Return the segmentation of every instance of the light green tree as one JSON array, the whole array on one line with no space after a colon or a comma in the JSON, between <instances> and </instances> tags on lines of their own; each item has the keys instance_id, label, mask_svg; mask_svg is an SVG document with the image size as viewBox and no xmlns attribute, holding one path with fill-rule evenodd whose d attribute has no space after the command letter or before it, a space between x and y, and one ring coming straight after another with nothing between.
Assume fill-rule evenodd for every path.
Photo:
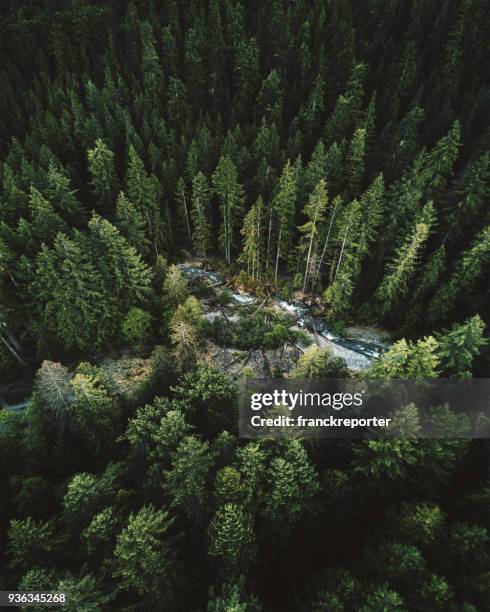
<instances>
[{"instance_id":1,"label":"light green tree","mask_svg":"<svg viewBox=\"0 0 490 612\"><path fill-rule=\"evenodd\" d=\"M233 503L226 503L217 509L213 517L209 526L209 554L214 557L218 557L225 565L230 570L236 569L238 566L243 565L250 556L254 538L251 516L240 506Z\"/></svg>"},{"instance_id":2,"label":"light green tree","mask_svg":"<svg viewBox=\"0 0 490 612\"><path fill-rule=\"evenodd\" d=\"M137 512L131 513L127 525L117 537L116 545L114 549L114 565L113 576L118 582L120 591L131 590L151 600L158 600L171 607L173 602L177 571L175 560L175 538L169 535L174 520L165 509L156 510L151 504L143 507Z\"/></svg>"},{"instance_id":3,"label":"light green tree","mask_svg":"<svg viewBox=\"0 0 490 612\"><path fill-rule=\"evenodd\" d=\"M95 142L94 147L87 152L89 172L91 176L91 184L94 191L99 197L106 201L108 200L115 190L116 174L115 169L114 154L104 141L99 138Z\"/></svg>"}]
</instances>

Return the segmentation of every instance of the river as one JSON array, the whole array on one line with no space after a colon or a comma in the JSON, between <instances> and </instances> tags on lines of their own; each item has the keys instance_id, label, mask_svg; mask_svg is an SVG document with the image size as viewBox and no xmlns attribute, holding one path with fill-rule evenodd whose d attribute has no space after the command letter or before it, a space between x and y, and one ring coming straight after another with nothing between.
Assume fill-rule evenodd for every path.
<instances>
[{"instance_id":1,"label":"river","mask_svg":"<svg viewBox=\"0 0 490 612\"><path fill-rule=\"evenodd\" d=\"M361 371L369 368L373 359L379 356L389 348L390 344L379 331L373 328L346 328L345 335L334 331L329 323L323 317L314 315L310 306L302 301L294 301L290 302L274 297L275 304L281 309L289 314L296 322L297 326L305 329L314 334L320 345L329 347L333 355L343 358L351 370ZM206 270L197 265L185 263L178 266L182 273L190 280L207 280L210 286L218 287L224 284L224 278L217 272L210 270ZM248 305L258 301L254 296L245 292L235 292L230 290L231 297L237 305L243 304Z\"/></svg>"}]
</instances>

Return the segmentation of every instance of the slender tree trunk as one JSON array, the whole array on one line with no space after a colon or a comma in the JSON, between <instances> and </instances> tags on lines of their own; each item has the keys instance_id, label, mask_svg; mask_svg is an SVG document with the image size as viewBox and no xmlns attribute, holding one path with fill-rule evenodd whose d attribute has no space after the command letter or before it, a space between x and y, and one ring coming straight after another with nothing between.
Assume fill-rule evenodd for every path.
<instances>
[{"instance_id":1,"label":"slender tree trunk","mask_svg":"<svg viewBox=\"0 0 490 612\"><path fill-rule=\"evenodd\" d=\"M256 269L257 281L259 277L260 267L260 234L261 212L261 206L258 207L257 216L257 239L256 258L257 262Z\"/></svg>"},{"instance_id":2,"label":"slender tree trunk","mask_svg":"<svg viewBox=\"0 0 490 612\"><path fill-rule=\"evenodd\" d=\"M280 254L280 244L282 232L282 230L281 225L279 229L278 240L276 258L275 269L274 280L276 283L278 274L278 269Z\"/></svg>"},{"instance_id":3,"label":"slender tree trunk","mask_svg":"<svg viewBox=\"0 0 490 612\"><path fill-rule=\"evenodd\" d=\"M6 338L1 334L0 335L0 339L5 345L10 352L11 352L14 357L21 365L26 366L27 364L20 356L10 342L8 342Z\"/></svg>"},{"instance_id":4,"label":"slender tree trunk","mask_svg":"<svg viewBox=\"0 0 490 612\"><path fill-rule=\"evenodd\" d=\"M270 251L271 232L272 228L272 219L273 215L272 204L270 206L270 212L268 230L268 236L266 254L266 273L269 267Z\"/></svg>"},{"instance_id":5,"label":"slender tree trunk","mask_svg":"<svg viewBox=\"0 0 490 612\"><path fill-rule=\"evenodd\" d=\"M303 288L303 294L305 291L307 282L309 267L310 260L312 248L314 237L314 231L312 231L310 238L309 248L308 251L306 265L304 277Z\"/></svg>"},{"instance_id":6,"label":"slender tree trunk","mask_svg":"<svg viewBox=\"0 0 490 612\"><path fill-rule=\"evenodd\" d=\"M334 282L335 282L339 270L343 255L347 236L349 231L350 223L349 223L346 228L339 258L334 278Z\"/></svg>"},{"instance_id":7,"label":"slender tree trunk","mask_svg":"<svg viewBox=\"0 0 490 612\"><path fill-rule=\"evenodd\" d=\"M184 188L182 191L183 201L186 219L186 221L188 232L190 243L191 245L192 243L192 238L190 224L189 216L187 206L185 192Z\"/></svg>"},{"instance_id":8,"label":"slender tree trunk","mask_svg":"<svg viewBox=\"0 0 490 612\"><path fill-rule=\"evenodd\" d=\"M337 205L335 205L330 222L329 227L324 245L318 266L317 271L318 276L320 273L321 268L328 244L331 231L336 210Z\"/></svg>"}]
</instances>

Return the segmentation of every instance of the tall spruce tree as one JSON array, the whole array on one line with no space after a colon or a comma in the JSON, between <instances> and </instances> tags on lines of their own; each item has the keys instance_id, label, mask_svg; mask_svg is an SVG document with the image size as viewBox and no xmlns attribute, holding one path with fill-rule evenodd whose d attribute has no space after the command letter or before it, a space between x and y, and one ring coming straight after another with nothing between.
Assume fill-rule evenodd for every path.
<instances>
[{"instance_id":1,"label":"tall spruce tree","mask_svg":"<svg viewBox=\"0 0 490 612\"><path fill-rule=\"evenodd\" d=\"M274 273L274 280L277 280L279 267L279 263L282 258L288 260L293 237L296 200L296 193L297 185L294 172L289 160L284 167L278 182L276 193L272 202L272 209L275 214L277 227L275 260Z\"/></svg>"},{"instance_id":2,"label":"tall spruce tree","mask_svg":"<svg viewBox=\"0 0 490 612\"><path fill-rule=\"evenodd\" d=\"M244 195L242 186L238 181L238 173L235 165L229 156L222 156L212 176L212 183L219 203L221 215L221 221L219 237L220 245L226 261L229 265L231 262L232 250L235 244L236 238L236 230L244 202Z\"/></svg>"},{"instance_id":3,"label":"tall spruce tree","mask_svg":"<svg viewBox=\"0 0 490 612\"><path fill-rule=\"evenodd\" d=\"M198 256L205 257L210 248L211 232L209 217L209 206L211 195L207 180L203 173L199 172L194 178L192 182L192 188L191 213L193 224L193 230L192 239L194 250Z\"/></svg>"}]
</instances>

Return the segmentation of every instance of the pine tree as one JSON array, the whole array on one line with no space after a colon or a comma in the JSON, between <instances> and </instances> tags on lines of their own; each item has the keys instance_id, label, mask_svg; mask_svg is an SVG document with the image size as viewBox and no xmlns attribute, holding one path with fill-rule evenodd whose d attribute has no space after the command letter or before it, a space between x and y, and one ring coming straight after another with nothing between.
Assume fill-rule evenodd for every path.
<instances>
[{"instance_id":1,"label":"pine tree","mask_svg":"<svg viewBox=\"0 0 490 612\"><path fill-rule=\"evenodd\" d=\"M413 275L420 257L420 253L426 243L429 233L429 226L424 223L417 223L403 245L397 250L393 259L389 265L387 271L374 295L374 299L377 304L376 309L383 315L389 312L393 307L408 291L408 283Z\"/></svg>"},{"instance_id":2,"label":"pine tree","mask_svg":"<svg viewBox=\"0 0 490 612\"><path fill-rule=\"evenodd\" d=\"M265 496L263 513L269 524L270 530L279 531L287 534L294 523L306 514L311 507L311 503L319 488L318 479L315 468L311 463L305 450L300 441L289 439L280 457L273 458L267 471L268 490Z\"/></svg>"},{"instance_id":3,"label":"pine tree","mask_svg":"<svg viewBox=\"0 0 490 612\"><path fill-rule=\"evenodd\" d=\"M472 290L476 282L483 272L490 257L490 225L479 232L475 237L471 246L463 253L450 277L438 290L429 304L428 313L429 320L433 322L438 321L445 321L450 313L455 307L456 301L462 293L464 291L468 292Z\"/></svg>"},{"instance_id":4,"label":"pine tree","mask_svg":"<svg viewBox=\"0 0 490 612\"><path fill-rule=\"evenodd\" d=\"M446 237L453 236L460 237L472 228L477 221L478 216L483 213L483 209L490 195L490 154L486 152L469 163L469 164L455 182L454 186L449 195L450 202L445 211L446 222L448 227Z\"/></svg>"},{"instance_id":5,"label":"pine tree","mask_svg":"<svg viewBox=\"0 0 490 612\"><path fill-rule=\"evenodd\" d=\"M343 159L341 150L336 141L327 149L325 163L327 184L329 188L329 192L334 195L339 195L345 178L344 176Z\"/></svg>"},{"instance_id":6,"label":"pine tree","mask_svg":"<svg viewBox=\"0 0 490 612\"><path fill-rule=\"evenodd\" d=\"M101 346L114 333L117 316L114 310L114 302L104 285L102 277L93 264L90 257L79 241L70 239L64 234L57 235L51 252L47 247L43 247L36 260L36 280L33 287L39 299L39 322L47 330L53 330L67 348L91 349L95 346Z\"/></svg>"},{"instance_id":7,"label":"pine tree","mask_svg":"<svg viewBox=\"0 0 490 612\"><path fill-rule=\"evenodd\" d=\"M243 248L240 256L240 260L247 268L247 274L252 276L252 279L259 278L260 266L261 240L261 217L263 209L263 201L260 195L258 200L249 210L244 219L244 223L241 232L243 239Z\"/></svg>"},{"instance_id":8,"label":"pine tree","mask_svg":"<svg viewBox=\"0 0 490 612\"><path fill-rule=\"evenodd\" d=\"M439 189L444 186L447 179L458 156L461 143L461 130L459 121L457 119L452 125L447 134L439 140L427 155L425 161L425 171L429 180L429 185L431 189Z\"/></svg>"},{"instance_id":9,"label":"pine tree","mask_svg":"<svg viewBox=\"0 0 490 612\"><path fill-rule=\"evenodd\" d=\"M212 176L212 183L220 205L221 219L219 242L227 263L231 264L231 257L232 249L235 243L235 232L244 200L243 188L238 181L238 175L237 170L231 159L227 156L222 156Z\"/></svg>"},{"instance_id":10,"label":"pine tree","mask_svg":"<svg viewBox=\"0 0 490 612\"><path fill-rule=\"evenodd\" d=\"M144 506L138 511L130 514L127 526L118 536L114 552L114 569L112 574L115 579L120 581L121 589L133 591L140 595L145 596L151 601L159 600L171 609L173 604L175 580L176 576L174 538L168 534L174 521L165 509L156 510L152 505Z\"/></svg>"},{"instance_id":11,"label":"pine tree","mask_svg":"<svg viewBox=\"0 0 490 612\"><path fill-rule=\"evenodd\" d=\"M358 201L354 200L341 213L338 225L336 242L339 251L332 261L331 274L331 283L325 292L324 296L329 305L330 314L331 318L343 318L352 307L352 298L356 282L360 272L360 267L363 254L359 247L359 238L361 231L361 207Z\"/></svg>"},{"instance_id":12,"label":"pine tree","mask_svg":"<svg viewBox=\"0 0 490 612\"><path fill-rule=\"evenodd\" d=\"M304 177L304 186L307 194L311 193L317 185L320 180L325 180L327 175L327 154L325 150L323 142L319 140L313 152L310 160L305 170Z\"/></svg>"},{"instance_id":13,"label":"pine tree","mask_svg":"<svg viewBox=\"0 0 490 612\"><path fill-rule=\"evenodd\" d=\"M240 505L230 503L226 503L217 510L209 526L209 555L220 558L229 570L235 569L246 562L246 558L250 556L253 540L254 539L251 519Z\"/></svg>"},{"instance_id":14,"label":"pine tree","mask_svg":"<svg viewBox=\"0 0 490 612\"><path fill-rule=\"evenodd\" d=\"M126 196L122 190L117 197L116 206L116 226L124 237L126 238L129 244L141 253L145 255L149 254L150 243L146 234L146 221L143 215Z\"/></svg>"},{"instance_id":15,"label":"pine tree","mask_svg":"<svg viewBox=\"0 0 490 612\"><path fill-rule=\"evenodd\" d=\"M337 100L334 108L325 126L324 133L325 141L329 146L335 141L340 142L345 138L349 138L352 129L358 122L363 93L363 84L365 72L365 68L364 64L358 64L352 70L345 93L340 95Z\"/></svg>"},{"instance_id":16,"label":"pine tree","mask_svg":"<svg viewBox=\"0 0 490 612\"><path fill-rule=\"evenodd\" d=\"M479 355L481 348L487 344L489 340L484 337L485 324L478 314L461 324L453 324L450 330L437 336L438 344L438 354L441 361L441 366L442 374L460 377L467 377L471 376L471 368L475 357Z\"/></svg>"},{"instance_id":17,"label":"pine tree","mask_svg":"<svg viewBox=\"0 0 490 612\"><path fill-rule=\"evenodd\" d=\"M296 187L297 185L292 167L289 160L285 165L278 183L276 194L272 202L272 208L277 219L277 228L276 249L274 279L276 282L278 276L279 262L281 258L287 258L292 244L296 199Z\"/></svg>"},{"instance_id":18,"label":"pine tree","mask_svg":"<svg viewBox=\"0 0 490 612\"><path fill-rule=\"evenodd\" d=\"M307 247L305 267L303 278L303 292L305 292L309 276L314 275L318 242L319 225L323 222L323 215L328 202L328 198L325 180L321 179L316 185L314 191L310 196L308 204L304 207L304 214L308 221L298 229L303 236Z\"/></svg>"},{"instance_id":19,"label":"pine tree","mask_svg":"<svg viewBox=\"0 0 490 612\"><path fill-rule=\"evenodd\" d=\"M383 174L379 174L373 181L369 188L363 193L360 199L360 203L362 220L361 234L359 240L359 249L363 256L367 254L372 246L375 243L384 218L384 195L385 191Z\"/></svg>"},{"instance_id":20,"label":"pine tree","mask_svg":"<svg viewBox=\"0 0 490 612\"><path fill-rule=\"evenodd\" d=\"M78 223L83 216L83 210L82 206L75 196L77 191L71 188L70 180L62 171L55 167L53 163L50 163L47 176L48 181L48 185L46 189L46 196L63 218L69 218Z\"/></svg>"},{"instance_id":21,"label":"pine tree","mask_svg":"<svg viewBox=\"0 0 490 612\"><path fill-rule=\"evenodd\" d=\"M173 353L176 361L182 369L188 369L194 365L196 361L199 340L197 330L197 325L201 311L199 302L191 295L185 302L178 305L170 320L169 324L170 338L174 349Z\"/></svg>"},{"instance_id":22,"label":"pine tree","mask_svg":"<svg viewBox=\"0 0 490 612\"><path fill-rule=\"evenodd\" d=\"M193 228L192 241L194 250L199 257L206 257L206 252L210 249L211 231L209 220L209 204L211 196L207 180L203 173L199 172L194 178L192 182L192 188L191 215L193 223Z\"/></svg>"},{"instance_id":23,"label":"pine tree","mask_svg":"<svg viewBox=\"0 0 490 612\"><path fill-rule=\"evenodd\" d=\"M88 167L91 178L91 184L94 191L102 200L104 203L109 201L110 197L115 193L116 183L116 174L115 169L114 154L109 147L105 144L103 140L99 138L95 142L94 148L88 150Z\"/></svg>"},{"instance_id":24,"label":"pine tree","mask_svg":"<svg viewBox=\"0 0 490 612\"><path fill-rule=\"evenodd\" d=\"M160 204L161 198L161 185L156 177L147 173L143 162L136 152L135 148L131 145L129 149L129 160L126 178L127 188L127 193L131 201L145 218L147 226L147 236L151 240L156 256L158 256L161 245L169 241L171 232L169 214L166 204Z\"/></svg>"},{"instance_id":25,"label":"pine tree","mask_svg":"<svg viewBox=\"0 0 490 612\"><path fill-rule=\"evenodd\" d=\"M145 92L146 96L155 96L159 92L161 84L163 80L163 72L159 60L158 53L156 47L156 43L151 24L148 22L142 22L140 26L141 46L142 51L141 56L141 70Z\"/></svg>"},{"instance_id":26,"label":"pine tree","mask_svg":"<svg viewBox=\"0 0 490 612\"><path fill-rule=\"evenodd\" d=\"M170 469L165 473L164 487L172 499L171 505L182 509L187 516L201 521L208 502L209 492L207 485L207 477L214 463L214 458L209 448L209 442L202 442L195 436L185 436L172 455Z\"/></svg>"},{"instance_id":27,"label":"pine tree","mask_svg":"<svg viewBox=\"0 0 490 612\"><path fill-rule=\"evenodd\" d=\"M190 204L188 199L187 188L184 180L181 176L177 183L175 194L175 199L177 207L177 215L179 226L183 227L182 233L186 234L186 240L188 240L189 244L192 244L192 237L190 221Z\"/></svg>"},{"instance_id":28,"label":"pine tree","mask_svg":"<svg viewBox=\"0 0 490 612\"><path fill-rule=\"evenodd\" d=\"M363 128L357 128L348 146L346 154L346 191L349 196L357 196L364 172L365 158L366 130Z\"/></svg>"},{"instance_id":29,"label":"pine tree","mask_svg":"<svg viewBox=\"0 0 490 612\"><path fill-rule=\"evenodd\" d=\"M97 268L102 277L105 289L111 292L111 301L116 301L119 312L126 312L130 306L144 303L150 297L152 274L148 265L142 261L135 248L131 246L113 225L95 213L89 223L89 233L88 238L93 261L98 263Z\"/></svg>"},{"instance_id":30,"label":"pine tree","mask_svg":"<svg viewBox=\"0 0 490 612\"><path fill-rule=\"evenodd\" d=\"M30 246L37 251L37 246L42 243L51 244L58 232L63 232L67 230L67 226L59 215L55 211L51 203L43 197L35 187L31 187L29 198L29 205L32 221L27 227L28 236L24 237L36 243ZM22 225L19 224L19 230L22 230Z\"/></svg>"},{"instance_id":31,"label":"pine tree","mask_svg":"<svg viewBox=\"0 0 490 612\"><path fill-rule=\"evenodd\" d=\"M162 288L164 305L168 308L174 309L188 297L188 285L186 279L178 267L172 264L168 269Z\"/></svg>"},{"instance_id":32,"label":"pine tree","mask_svg":"<svg viewBox=\"0 0 490 612\"><path fill-rule=\"evenodd\" d=\"M326 260L327 253L332 242L338 219L342 216L341 212L343 208L343 203L340 196L336 196L333 201L331 206L331 210L328 215L326 227L324 229L322 237L322 248L317 267L316 266L315 280L320 279L323 264Z\"/></svg>"},{"instance_id":33,"label":"pine tree","mask_svg":"<svg viewBox=\"0 0 490 612\"><path fill-rule=\"evenodd\" d=\"M413 342L402 339L393 344L389 350L373 361L372 365L369 371L369 376L373 378L381 378L385 379L396 378L421 379L428 378L436 378L439 374L437 369L440 361L438 354L439 345L436 339L431 336Z\"/></svg>"},{"instance_id":34,"label":"pine tree","mask_svg":"<svg viewBox=\"0 0 490 612\"><path fill-rule=\"evenodd\" d=\"M258 114L259 117L264 117L267 123L276 125L277 127L282 125L283 91L280 74L276 69L273 69L263 81L257 98Z\"/></svg>"},{"instance_id":35,"label":"pine tree","mask_svg":"<svg viewBox=\"0 0 490 612\"><path fill-rule=\"evenodd\" d=\"M78 435L87 440L100 452L103 447L109 448L114 439L114 435L120 428L121 411L117 403L104 386L99 376L90 367L84 372L84 364L80 364L77 372L71 381L74 396L74 400L70 416L70 426Z\"/></svg>"}]
</instances>

